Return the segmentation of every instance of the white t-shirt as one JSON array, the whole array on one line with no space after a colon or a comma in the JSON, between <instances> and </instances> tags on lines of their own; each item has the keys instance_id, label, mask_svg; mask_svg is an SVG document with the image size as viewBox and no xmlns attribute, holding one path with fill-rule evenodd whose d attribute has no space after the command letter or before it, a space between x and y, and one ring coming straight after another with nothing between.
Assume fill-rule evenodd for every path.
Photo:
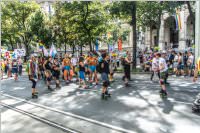
<instances>
[{"instance_id":1,"label":"white t-shirt","mask_svg":"<svg viewBox=\"0 0 200 133\"><path fill-rule=\"evenodd\" d=\"M152 70L154 70L158 69L159 65L159 60L155 58L153 58L152 63Z\"/></svg>"},{"instance_id":2,"label":"white t-shirt","mask_svg":"<svg viewBox=\"0 0 200 133\"><path fill-rule=\"evenodd\" d=\"M164 72L168 70L168 67L166 62L164 58L160 57L162 58L159 58L159 68L160 72ZM162 66L164 67L161 67Z\"/></svg>"},{"instance_id":3,"label":"white t-shirt","mask_svg":"<svg viewBox=\"0 0 200 133\"><path fill-rule=\"evenodd\" d=\"M72 65L75 66L77 65L77 58L72 58L71 61Z\"/></svg>"},{"instance_id":4,"label":"white t-shirt","mask_svg":"<svg viewBox=\"0 0 200 133\"><path fill-rule=\"evenodd\" d=\"M176 62L178 62L178 55L175 55L174 60Z\"/></svg>"},{"instance_id":5,"label":"white t-shirt","mask_svg":"<svg viewBox=\"0 0 200 133\"><path fill-rule=\"evenodd\" d=\"M188 63L193 64L194 58L193 54L192 56L191 54L188 58Z\"/></svg>"}]
</instances>

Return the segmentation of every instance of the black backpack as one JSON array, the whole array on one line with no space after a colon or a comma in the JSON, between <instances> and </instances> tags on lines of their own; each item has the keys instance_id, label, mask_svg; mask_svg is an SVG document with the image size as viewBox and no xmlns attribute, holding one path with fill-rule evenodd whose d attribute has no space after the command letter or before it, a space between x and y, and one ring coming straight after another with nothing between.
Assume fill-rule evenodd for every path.
<instances>
[{"instance_id":1,"label":"black backpack","mask_svg":"<svg viewBox=\"0 0 200 133\"><path fill-rule=\"evenodd\" d=\"M96 67L96 69L98 73L102 73L102 70L101 66L102 62L99 62Z\"/></svg>"},{"instance_id":2,"label":"black backpack","mask_svg":"<svg viewBox=\"0 0 200 133\"><path fill-rule=\"evenodd\" d=\"M123 67L126 63L126 62L124 58L122 59L121 60L121 64Z\"/></svg>"}]
</instances>

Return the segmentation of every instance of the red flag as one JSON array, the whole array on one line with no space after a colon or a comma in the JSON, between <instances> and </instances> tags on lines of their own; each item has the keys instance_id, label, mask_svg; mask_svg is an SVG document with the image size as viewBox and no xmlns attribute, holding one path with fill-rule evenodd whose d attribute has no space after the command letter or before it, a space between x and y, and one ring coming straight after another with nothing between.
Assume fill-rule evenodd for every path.
<instances>
[{"instance_id":1,"label":"red flag","mask_svg":"<svg viewBox=\"0 0 200 133\"><path fill-rule=\"evenodd\" d=\"M122 39L120 37L118 40L118 50L121 51L122 49Z\"/></svg>"}]
</instances>

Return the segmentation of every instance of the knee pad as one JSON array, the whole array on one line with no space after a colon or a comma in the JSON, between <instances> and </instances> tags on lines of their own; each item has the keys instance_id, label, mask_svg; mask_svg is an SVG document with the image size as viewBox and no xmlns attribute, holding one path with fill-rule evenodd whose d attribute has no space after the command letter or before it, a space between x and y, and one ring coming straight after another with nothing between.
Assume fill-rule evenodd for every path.
<instances>
[{"instance_id":1,"label":"knee pad","mask_svg":"<svg viewBox=\"0 0 200 133\"><path fill-rule=\"evenodd\" d=\"M160 84L163 85L164 85L164 80L160 80Z\"/></svg>"},{"instance_id":2,"label":"knee pad","mask_svg":"<svg viewBox=\"0 0 200 133\"><path fill-rule=\"evenodd\" d=\"M104 87L108 87L109 86L109 82L108 81L104 81L103 84Z\"/></svg>"}]
</instances>

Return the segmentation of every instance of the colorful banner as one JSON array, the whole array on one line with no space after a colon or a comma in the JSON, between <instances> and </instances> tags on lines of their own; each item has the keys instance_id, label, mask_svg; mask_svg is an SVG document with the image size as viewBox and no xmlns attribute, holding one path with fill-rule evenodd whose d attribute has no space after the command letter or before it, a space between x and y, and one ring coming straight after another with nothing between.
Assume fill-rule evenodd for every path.
<instances>
[{"instance_id":1,"label":"colorful banner","mask_svg":"<svg viewBox=\"0 0 200 133\"><path fill-rule=\"evenodd\" d=\"M118 50L121 51L122 51L122 39L120 37L118 40Z\"/></svg>"},{"instance_id":2,"label":"colorful banner","mask_svg":"<svg viewBox=\"0 0 200 133\"><path fill-rule=\"evenodd\" d=\"M14 49L14 53L15 53L17 57L21 57L26 55L26 53L25 49Z\"/></svg>"},{"instance_id":3,"label":"colorful banner","mask_svg":"<svg viewBox=\"0 0 200 133\"><path fill-rule=\"evenodd\" d=\"M49 56L48 50L44 47L43 48L44 56L47 57Z\"/></svg>"},{"instance_id":4,"label":"colorful banner","mask_svg":"<svg viewBox=\"0 0 200 133\"><path fill-rule=\"evenodd\" d=\"M180 10L176 9L176 13L174 17L175 17L176 26L176 30L181 30L182 29L182 25L181 18Z\"/></svg>"},{"instance_id":5,"label":"colorful banner","mask_svg":"<svg viewBox=\"0 0 200 133\"><path fill-rule=\"evenodd\" d=\"M52 44L50 51L50 56L55 57L55 56L57 53L57 51L54 45Z\"/></svg>"},{"instance_id":6,"label":"colorful banner","mask_svg":"<svg viewBox=\"0 0 200 133\"><path fill-rule=\"evenodd\" d=\"M109 52L113 52L114 50L114 45L112 44L108 44L109 48Z\"/></svg>"}]
</instances>

